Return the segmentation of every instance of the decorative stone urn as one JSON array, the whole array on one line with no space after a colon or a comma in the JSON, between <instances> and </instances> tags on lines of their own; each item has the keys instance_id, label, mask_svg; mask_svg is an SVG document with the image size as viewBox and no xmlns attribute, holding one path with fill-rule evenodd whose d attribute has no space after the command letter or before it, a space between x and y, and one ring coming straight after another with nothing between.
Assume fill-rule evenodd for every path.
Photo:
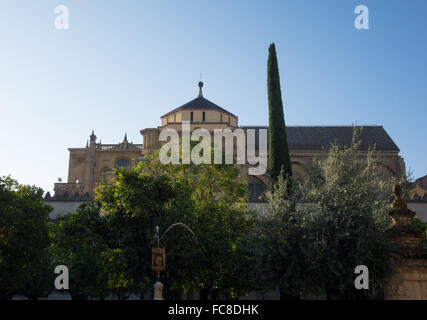
<instances>
[{"instance_id":1,"label":"decorative stone urn","mask_svg":"<svg viewBox=\"0 0 427 320\"><path fill-rule=\"evenodd\" d=\"M396 251L391 262L395 265L395 269L392 275L385 281L384 295L386 300L427 300L427 252L420 243L424 236L422 232L412 226L411 219L415 216L415 212L409 210L405 202L402 198L402 188L398 185L393 185L393 191L395 198L391 205L389 213L393 222L392 226L387 229L386 233L395 245Z\"/></svg>"}]
</instances>

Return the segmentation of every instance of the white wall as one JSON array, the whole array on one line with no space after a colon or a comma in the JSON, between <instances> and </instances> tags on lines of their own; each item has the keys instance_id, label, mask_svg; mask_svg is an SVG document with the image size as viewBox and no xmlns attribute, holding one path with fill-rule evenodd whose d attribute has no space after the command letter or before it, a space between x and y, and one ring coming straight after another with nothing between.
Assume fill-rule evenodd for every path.
<instances>
[{"instance_id":1,"label":"white wall","mask_svg":"<svg viewBox=\"0 0 427 320\"><path fill-rule=\"evenodd\" d=\"M76 211L79 206L86 202L78 201L46 201L45 204L52 206L54 210L50 213L49 218L54 219L58 216L63 216L67 213Z\"/></svg>"},{"instance_id":2,"label":"white wall","mask_svg":"<svg viewBox=\"0 0 427 320\"><path fill-rule=\"evenodd\" d=\"M408 208L416 213L416 216L421 220L425 222L427 222L427 203L408 203Z\"/></svg>"}]
</instances>

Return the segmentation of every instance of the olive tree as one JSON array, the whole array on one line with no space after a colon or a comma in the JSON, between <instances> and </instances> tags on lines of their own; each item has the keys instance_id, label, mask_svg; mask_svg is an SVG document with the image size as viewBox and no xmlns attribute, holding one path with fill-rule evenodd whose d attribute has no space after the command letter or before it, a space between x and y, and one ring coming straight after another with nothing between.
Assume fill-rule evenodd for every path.
<instances>
[{"instance_id":1,"label":"olive tree","mask_svg":"<svg viewBox=\"0 0 427 320\"><path fill-rule=\"evenodd\" d=\"M382 294L382 282L392 269L389 258L393 248L384 231L391 222L387 213L391 197L391 187L398 179L384 173L375 150L361 151L356 128L353 140L350 146L340 146L334 142L325 156L316 158L313 162L313 167L309 177L297 192L298 204L293 206L292 201L284 198L286 184L283 179L278 181L278 186L273 189L269 204L269 212L258 225L261 233L265 237L264 246L271 251L263 256L267 258L274 281L280 284L291 296L321 296L333 299L381 298ZM369 290L356 290L354 283L356 276L354 272L357 265L366 265L369 271Z\"/></svg>"}]
</instances>

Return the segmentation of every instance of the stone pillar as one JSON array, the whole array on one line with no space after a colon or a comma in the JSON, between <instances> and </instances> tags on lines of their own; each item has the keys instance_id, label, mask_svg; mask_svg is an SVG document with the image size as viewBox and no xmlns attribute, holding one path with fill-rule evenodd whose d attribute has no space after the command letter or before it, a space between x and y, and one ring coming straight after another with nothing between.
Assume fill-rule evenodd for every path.
<instances>
[{"instance_id":1,"label":"stone pillar","mask_svg":"<svg viewBox=\"0 0 427 320\"><path fill-rule=\"evenodd\" d=\"M421 232L412 226L411 219L415 216L415 212L408 209L406 204L401 195L402 190L398 184L393 187L395 198L391 206L389 213L393 221L392 226L387 229L387 233L395 246L396 250L391 263L395 264L395 269L392 275L386 280L384 288L384 295L386 300L427 300L427 252L420 243L424 236Z\"/></svg>"},{"instance_id":2,"label":"stone pillar","mask_svg":"<svg viewBox=\"0 0 427 320\"><path fill-rule=\"evenodd\" d=\"M427 300L427 260L417 259L403 259L399 261L394 274L389 279L385 287L384 292L386 300Z\"/></svg>"},{"instance_id":3,"label":"stone pillar","mask_svg":"<svg viewBox=\"0 0 427 320\"><path fill-rule=\"evenodd\" d=\"M147 129L140 130L140 132L143 137L143 154L148 153L149 153L155 149L160 147L159 136L159 129L155 128L145 128Z\"/></svg>"}]
</instances>

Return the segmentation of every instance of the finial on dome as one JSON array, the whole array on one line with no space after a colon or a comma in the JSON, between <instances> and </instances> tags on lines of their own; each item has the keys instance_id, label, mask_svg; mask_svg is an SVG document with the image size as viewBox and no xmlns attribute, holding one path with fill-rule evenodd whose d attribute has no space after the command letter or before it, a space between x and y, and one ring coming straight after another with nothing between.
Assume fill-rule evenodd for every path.
<instances>
[{"instance_id":1,"label":"finial on dome","mask_svg":"<svg viewBox=\"0 0 427 320\"><path fill-rule=\"evenodd\" d=\"M199 92L198 97L203 97L202 91L203 83L202 81L199 81L198 85L199 89Z\"/></svg>"}]
</instances>

